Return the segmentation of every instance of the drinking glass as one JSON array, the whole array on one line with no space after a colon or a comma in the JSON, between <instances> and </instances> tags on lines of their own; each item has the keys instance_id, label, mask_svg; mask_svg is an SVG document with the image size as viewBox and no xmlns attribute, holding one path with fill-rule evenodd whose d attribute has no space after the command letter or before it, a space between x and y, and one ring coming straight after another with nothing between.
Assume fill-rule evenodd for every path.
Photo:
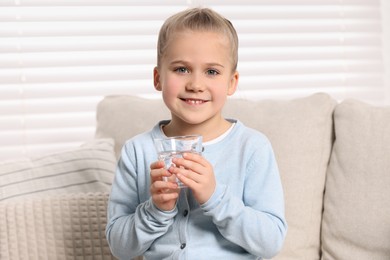
<instances>
[{"instance_id":1,"label":"drinking glass","mask_svg":"<svg viewBox=\"0 0 390 260\"><path fill-rule=\"evenodd\" d=\"M178 157L182 157L182 153L194 153L201 154L202 150L202 135L187 135L185 136L177 136L164 138L154 139L155 148L156 148L159 160L164 161L166 170L167 168L168 170L171 166L175 167L175 163L172 163L172 158ZM184 188L186 186L174 175L175 180L180 188ZM168 177L164 177L164 180L167 181L170 179Z\"/></svg>"}]
</instances>

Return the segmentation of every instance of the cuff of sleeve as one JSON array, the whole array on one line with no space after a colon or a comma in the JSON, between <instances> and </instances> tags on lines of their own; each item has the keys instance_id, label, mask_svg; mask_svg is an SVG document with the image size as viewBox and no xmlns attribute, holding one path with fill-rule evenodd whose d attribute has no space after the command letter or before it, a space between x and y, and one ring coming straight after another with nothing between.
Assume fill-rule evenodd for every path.
<instances>
[{"instance_id":1,"label":"cuff of sleeve","mask_svg":"<svg viewBox=\"0 0 390 260\"><path fill-rule=\"evenodd\" d=\"M148 202L147 211L151 217L161 223L166 223L164 222L170 221L176 216L178 212L177 207L176 207L170 211L163 211L156 207L152 201L151 197Z\"/></svg>"},{"instance_id":2,"label":"cuff of sleeve","mask_svg":"<svg viewBox=\"0 0 390 260\"><path fill-rule=\"evenodd\" d=\"M219 205L223 198L225 194L227 187L226 185L221 185L217 184L216 187L216 188L213 194L208 201L201 205L200 206L206 213L213 210L214 209Z\"/></svg>"}]
</instances>

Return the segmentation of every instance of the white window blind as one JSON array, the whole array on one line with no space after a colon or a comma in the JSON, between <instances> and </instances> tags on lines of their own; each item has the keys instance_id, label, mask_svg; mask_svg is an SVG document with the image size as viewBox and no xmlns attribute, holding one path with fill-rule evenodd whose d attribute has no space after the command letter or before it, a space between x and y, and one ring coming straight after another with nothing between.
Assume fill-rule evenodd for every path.
<instances>
[{"instance_id":1,"label":"white window blind","mask_svg":"<svg viewBox=\"0 0 390 260\"><path fill-rule=\"evenodd\" d=\"M381 104L385 102L383 47L383 23L380 0L288 0L186 1L74 0L0 0L0 160L65 149L76 146L93 138L95 129L95 111L97 102L106 95L130 94L159 98L161 94L153 89L152 70L156 63L156 47L158 30L167 17L188 7L201 5L213 8L231 20L237 29L240 41L239 60L240 84L236 98L256 99L273 98L294 98L308 95L315 92L326 92L338 99L357 98L370 103Z\"/></svg>"}]
</instances>

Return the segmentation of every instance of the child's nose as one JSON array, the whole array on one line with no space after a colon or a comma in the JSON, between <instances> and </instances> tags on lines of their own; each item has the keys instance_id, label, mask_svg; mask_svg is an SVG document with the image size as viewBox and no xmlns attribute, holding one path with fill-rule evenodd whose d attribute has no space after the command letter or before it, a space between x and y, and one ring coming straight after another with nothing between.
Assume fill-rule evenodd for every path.
<instances>
[{"instance_id":1,"label":"child's nose","mask_svg":"<svg viewBox=\"0 0 390 260\"><path fill-rule=\"evenodd\" d=\"M197 75L193 74L186 86L187 91L191 91L195 92L204 91L204 85L200 75Z\"/></svg>"}]
</instances>

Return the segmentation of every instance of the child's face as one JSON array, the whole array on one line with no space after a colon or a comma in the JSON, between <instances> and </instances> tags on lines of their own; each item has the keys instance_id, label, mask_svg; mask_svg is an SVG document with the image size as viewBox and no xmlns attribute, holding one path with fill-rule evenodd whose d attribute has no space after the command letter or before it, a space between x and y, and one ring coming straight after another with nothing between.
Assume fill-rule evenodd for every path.
<instances>
[{"instance_id":1,"label":"child's face","mask_svg":"<svg viewBox=\"0 0 390 260\"><path fill-rule=\"evenodd\" d=\"M220 120L222 109L227 97L235 92L238 81L238 73L232 69L232 61L229 41L223 34L211 32L193 31L182 31L174 34L168 45L160 63L160 67L154 69L154 84L156 89L162 92L163 98L165 103L170 110L172 115L172 120L178 120L183 123L192 124L199 124L211 120Z\"/></svg>"}]
</instances>

